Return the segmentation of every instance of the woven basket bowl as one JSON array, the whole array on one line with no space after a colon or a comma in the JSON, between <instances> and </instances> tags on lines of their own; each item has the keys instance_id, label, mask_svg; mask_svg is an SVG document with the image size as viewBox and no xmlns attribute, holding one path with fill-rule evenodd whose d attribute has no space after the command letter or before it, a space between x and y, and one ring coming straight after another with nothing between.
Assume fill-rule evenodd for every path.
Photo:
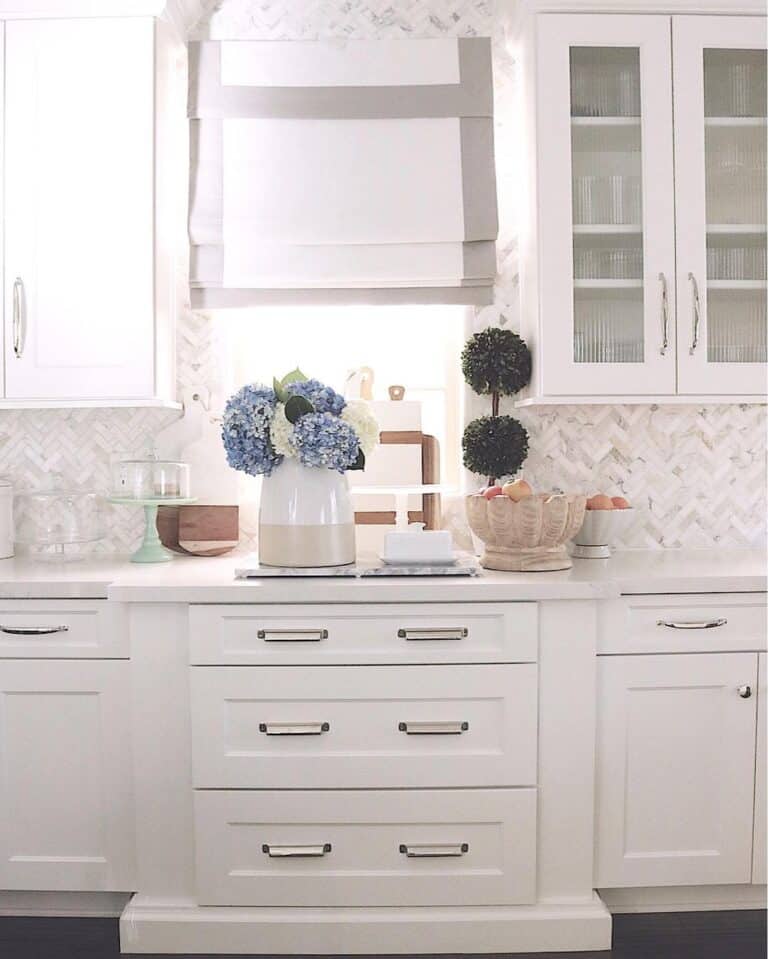
<instances>
[{"instance_id":1,"label":"woven basket bowl","mask_svg":"<svg viewBox=\"0 0 768 959\"><path fill-rule=\"evenodd\" d=\"M503 494L488 500L478 493L466 497L467 518L471 529L486 547L480 562L485 568L509 571L545 571L567 569L573 566L564 546L579 530L583 522L587 498L579 494L535 494L516 502Z\"/></svg>"}]
</instances>

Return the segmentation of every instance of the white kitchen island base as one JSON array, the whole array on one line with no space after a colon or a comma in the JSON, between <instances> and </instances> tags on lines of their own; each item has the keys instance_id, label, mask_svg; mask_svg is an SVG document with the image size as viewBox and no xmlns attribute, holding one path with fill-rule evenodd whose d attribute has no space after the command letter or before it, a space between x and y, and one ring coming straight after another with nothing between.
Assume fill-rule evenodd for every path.
<instances>
[{"instance_id":1,"label":"white kitchen island base","mask_svg":"<svg viewBox=\"0 0 768 959\"><path fill-rule=\"evenodd\" d=\"M596 894L589 902L510 907L472 907L324 908L270 908L254 909L207 907L163 907L136 897L126 908L120 920L121 951L129 953L202 953L328 955L502 953L609 950L611 942L611 915Z\"/></svg>"}]
</instances>

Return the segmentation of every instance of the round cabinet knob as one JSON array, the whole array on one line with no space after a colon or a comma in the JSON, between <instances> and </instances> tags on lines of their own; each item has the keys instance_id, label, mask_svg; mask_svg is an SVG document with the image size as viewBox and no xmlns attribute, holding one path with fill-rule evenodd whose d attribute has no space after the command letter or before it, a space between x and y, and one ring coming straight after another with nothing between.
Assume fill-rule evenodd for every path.
<instances>
[{"instance_id":1,"label":"round cabinet knob","mask_svg":"<svg viewBox=\"0 0 768 959\"><path fill-rule=\"evenodd\" d=\"M752 694L751 686L745 684L738 687L738 693L741 698L746 699L750 698Z\"/></svg>"}]
</instances>

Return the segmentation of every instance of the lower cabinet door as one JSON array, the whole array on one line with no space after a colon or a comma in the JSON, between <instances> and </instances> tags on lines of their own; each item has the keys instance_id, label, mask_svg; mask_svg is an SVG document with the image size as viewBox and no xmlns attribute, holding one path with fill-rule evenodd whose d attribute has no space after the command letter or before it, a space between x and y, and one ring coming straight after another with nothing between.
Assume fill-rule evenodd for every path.
<instances>
[{"instance_id":1,"label":"lower cabinet door","mask_svg":"<svg viewBox=\"0 0 768 959\"><path fill-rule=\"evenodd\" d=\"M338 906L498 905L532 903L536 896L536 789L503 790L275 791L198 790L195 795L197 897L199 905Z\"/></svg>"},{"instance_id":2,"label":"lower cabinet door","mask_svg":"<svg viewBox=\"0 0 768 959\"><path fill-rule=\"evenodd\" d=\"M128 663L38 660L7 660L0 663L0 890L128 891L134 887L128 680Z\"/></svg>"},{"instance_id":3,"label":"lower cabinet door","mask_svg":"<svg viewBox=\"0 0 768 959\"><path fill-rule=\"evenodd\" d=\"M752 883L765 884L768 878L766 864L766 848L767 842L766 829L768 813L766 798L766 789L768 774L766 752L768 748L766 727L768 687L768 654L760 653L759 659L758 699L757 710L757 747L753 847L753 860Z\"/></svg>"},{"instance_id":4,"label":"lower cabinet door","mask_svg":"<svg viewBox=\"0 0 768 959\"><path fill-rule=\"evenodd\" d=\"M597 838L595 887L619 887L743 883L751 880L755 746L757 655L748 653L600 657L598 667Z\"/></svg>"}]
</instances>

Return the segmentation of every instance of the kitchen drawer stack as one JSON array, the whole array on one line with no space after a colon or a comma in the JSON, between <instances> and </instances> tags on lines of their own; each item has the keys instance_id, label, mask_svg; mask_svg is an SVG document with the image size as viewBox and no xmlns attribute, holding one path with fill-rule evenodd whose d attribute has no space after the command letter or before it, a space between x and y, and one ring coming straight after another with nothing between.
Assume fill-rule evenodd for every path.
<instances>
[{"instance_id":1,"label":"kitchen drawer stack","mask_svg":"<svg viewBox=\"0 0 768 959\"><path fill-rule=\"evenodd\" d=\"M534 903L536 896L537 671L538 611L535 603L317 606L199 605L190 608L192 728L197 904L215 906L362 906L505 905Z\"/></svg>"}]
</instances>

